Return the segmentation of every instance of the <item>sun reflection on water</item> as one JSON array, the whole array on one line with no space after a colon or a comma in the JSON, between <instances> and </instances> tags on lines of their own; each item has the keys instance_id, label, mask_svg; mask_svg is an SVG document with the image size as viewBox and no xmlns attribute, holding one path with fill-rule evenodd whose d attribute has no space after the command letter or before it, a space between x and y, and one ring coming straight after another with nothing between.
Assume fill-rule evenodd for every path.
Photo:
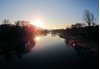
<instances>
[{"instance_id":1,"label":"sun reflection on water","mask_svg":"<svg viewBox=\"0 0 100 69\"><path fill-rule=\"evenodd\" d=\"M37 36L35 38L36 41L39 41L41 37Z\"/></svg>"}]
</instances>

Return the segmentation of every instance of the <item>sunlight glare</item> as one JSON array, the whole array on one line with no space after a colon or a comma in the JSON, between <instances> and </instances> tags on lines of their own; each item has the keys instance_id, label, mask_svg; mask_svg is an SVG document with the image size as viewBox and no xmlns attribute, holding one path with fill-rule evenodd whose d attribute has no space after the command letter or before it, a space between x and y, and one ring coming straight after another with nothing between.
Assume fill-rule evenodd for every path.
<instances>
[{"instance_id":1,"label":"sunlight glare","mask_svg":"<svg viewBox=\"0 0 100 69\"><path fill-rule=\"evenodd\" d=\"M39 27L43 27L43 23L39 20L35 20L34 23L35 26Z\"/></svg>"},{"instance_id":2,"label":"sunlight glare","mask_svg":"<svg viewBox=\"0 0 100 69\"><path fill-rule=\"evenodd\" d=\"M35 36L36 41L39 41L40 39L41 38L37 36L36 38Z\"/></svg>"}]
</instances>

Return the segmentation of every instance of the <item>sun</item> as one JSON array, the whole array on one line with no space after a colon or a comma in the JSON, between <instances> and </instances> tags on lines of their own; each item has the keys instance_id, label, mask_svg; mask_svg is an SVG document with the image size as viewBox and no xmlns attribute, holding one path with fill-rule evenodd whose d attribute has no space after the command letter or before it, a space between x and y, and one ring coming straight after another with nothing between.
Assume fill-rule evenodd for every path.
<instances>
[{"instance_id":1,"label":"sun","mask_svg":"<svg viewBox=\"0 0 100 69\"><path fill-rule=\"evenodd\" d=\"M33 24L37 27L43 27L43 25L42 21L38 20L35 20Z\"/></svg>"}]
</instances>

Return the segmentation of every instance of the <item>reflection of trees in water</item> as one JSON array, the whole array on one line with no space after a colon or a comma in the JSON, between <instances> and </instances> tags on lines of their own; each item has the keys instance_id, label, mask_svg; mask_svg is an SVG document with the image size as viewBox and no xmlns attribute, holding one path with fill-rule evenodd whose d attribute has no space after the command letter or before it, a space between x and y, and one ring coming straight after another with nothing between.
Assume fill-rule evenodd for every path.
<instances>
[{"instance_id":1,"label":"reflection of trees in water","mask_svg":"<svg viewBox=\"0 0 100 69\"><path fill-rule=\"evenodd\" d=\"M34 36L34 27L22 26L13 25L9 24L3 24L1 25L0 26L0 56L4 56L7 60L11 60L16 57L19 58L20 58L25 54L29 52L30 52L30 50L34 47L36 42L35 43Z\"/></svg>"},{"instance_id":2,"label":"reflection of trees in water","mask_svg":"<svg viewBox=\"0 0 100 69\"><path fill-rule=\"evenodd\" d=\"M6 44L0 43L1 44L0 49L0 55L2 55L8 60L13 60L11 59L15 57L20 58L25 54L29 52L30 52L30 50L34 47L35 43L35 41L31 41L33 42L29 41L24 43L25 42L20 41L12 43L9 44L8 42L8 45L5 43Z\"/></svg>"},{"instance_id":3,"label":"reflection of trees in water","mask_svg":"<svg viewBox=\"0 0 100 69\"><path fill-rule=\"evenodd\" d=\"M79 54L83 56L93 56L98 55L99 49L98 51L99 46L98 37L99 39L98 35L99 37L98 33L99 35L99 26L90 26L88 27L73 28L69 28L61 31L57 31L62 33L59 34L60 38L64 38L65 39L65 43L76 50L78 54Z\"/></svg>"},{"instance_id":4,"label":"reflection of trees in water","mask_svg":"<svg viewBox=\"0 0 100 69\"><path fill-rule=\"evenodd\" d=\"M72 48L76 51L77 55L79 58L80 59L78 65L81 67L87 67L85 68L90 67L88 68L92 67L90 68L96 68L96 69L100 66L98 66L99 62L98 64L99 59L99 55L98 52L99 54L98 49L96 46L99 46L97 41L96 43L94 42L87 43L89 42L87 42L83 43L85 42L79 43L81 42L74 39L67 39L65 36L67 35L60 35L60 37L65 39L65 43L67 47L68 46L70 48ZM73 56L73 58L74 58L74 57Z\"/></svg>"},{"instance_id":5,"label":"reflection of trees in water","mask_svg":"<svg viewBox=\"0 0 100 69\"><path fill-rule=\"evenodd\" d=\"M55 32L51 32L51 34L53 37L60 34L60 33Z\"/></svg>"},{"instance_id":6,"label":"reflection of trees in water","mask_svg":"<svg viewBox=\"0 0 100 69\"><path fill-rule=\"evenodd\" d=\"M67 46L70 48L74 48L74 49L77 53L79 56L86 57L93 57L98 55L98 51L96 47L95 46L95 44L93 44L94 47L91 47L91 44L90 44L87 42L84 43L83 41L83 43L80 41L73 39L68 39L64 38L65 40L66 47ZM62 38L62 37L61 36L61 38ZM87 43L88 43L88 44L87 45Z\"/></svg>"}]
</instances>

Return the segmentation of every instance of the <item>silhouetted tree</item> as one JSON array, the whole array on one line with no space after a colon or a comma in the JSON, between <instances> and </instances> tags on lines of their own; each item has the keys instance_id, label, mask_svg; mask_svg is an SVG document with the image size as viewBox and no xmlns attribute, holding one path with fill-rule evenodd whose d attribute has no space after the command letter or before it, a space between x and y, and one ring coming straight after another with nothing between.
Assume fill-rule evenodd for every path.
<instances>
[{"instance_id":1,"label":"silhouetted tree","mask_svg":"<svg viewBox=\"0 0 100 69\"><path fill-rule=\"evenodd\" d=\"M36 42L35 41L33 35L35 35L34 29L36 29L32 26L28 25L28 22L25 27L23 24L19 24L22 22L18 21L14 24L7 24L10 23L9 20L4 20L3 24L0 25L0 55L2 55L8 60L13 60L11 59L15 56L19 58L21 57L28 52L30 52L33 47L34 47Z\"/></svg>"},{"instance_id":2,"label":"silhouetted tree","mask_svg":"<svg viewBox=\"0 0 100 69\"><path fill-rule=\"evenodd\" d=\"M15 24L16 26L20 26L20 21L16 21Z\"/></svg>"},{"instance_id":3,"label":"silhouetted tree","mask_svg":"<svg viewBox=\"0 0 100 69\"><path fill-rule=\"evenodd\" d=\"M10 24L10 21L6 19L4 20L3 20L2 24Z\"/></svg>"},{"instance_id":4,"label":"silhouetted tree","mask_svg":"<svg viewBox=\"0 0 100 69\"><path fill-rule=\"evenodd\" d=\"M84 20L88 25L89 26L94 25L95 21L95 19L94 14L89 11L90 10L86 10L85 9L84 13L83 17L84 15Z\"/></svg>"}]
</instances>

